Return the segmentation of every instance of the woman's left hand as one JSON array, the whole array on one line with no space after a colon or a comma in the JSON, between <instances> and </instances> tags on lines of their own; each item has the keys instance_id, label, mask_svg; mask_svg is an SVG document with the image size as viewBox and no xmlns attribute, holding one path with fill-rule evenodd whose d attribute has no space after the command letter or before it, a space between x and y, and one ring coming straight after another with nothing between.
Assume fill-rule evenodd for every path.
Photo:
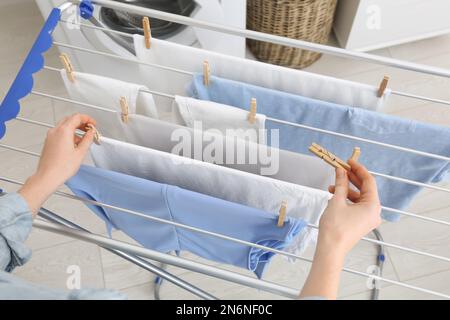
<instances>
[{"instance_id":1,"label":"woman's left hand","mask_svg":"<svg viewBox=\"0 0 450 320\"><path fill-rule=\"evenodd\" d=\"M96 121L87 115L79 114L75 114L62 120L56 127L49 130L47 136L36 173L28 179L24 186L18 192L24 197L33 213L37 212L42 204L59 186L63 184L74 175L75 175L82 163L94 139L94 134L93 130L88 130L82 138L75 135L77 129L85 131L88 124L95 126Z\"/></svg>"}]
</instances>

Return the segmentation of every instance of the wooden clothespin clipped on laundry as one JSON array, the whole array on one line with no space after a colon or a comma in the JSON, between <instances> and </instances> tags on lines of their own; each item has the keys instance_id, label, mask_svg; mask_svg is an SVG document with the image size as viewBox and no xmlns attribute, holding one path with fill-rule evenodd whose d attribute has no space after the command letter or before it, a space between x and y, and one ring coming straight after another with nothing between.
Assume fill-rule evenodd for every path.
<instances>
[{"instance_id":1,"label":"wooden clothespin clipped on laundry","mask_svg":"<svg viewBox=\"0 0 450 320\"><path fill-rule=\"evenodd\" d=\"M98 145L100 145L100 140L101 136L97 129L96 129L94 125L90 124L87 124L86 126L87 130L94 130L94 142Z\"/></svg>"},{"instance_id":2,"label":"wooden clothespin clipped on laundry","mask_svg":"<svg viewBox=\"0 0 450 320\"><path fill-rule=\"evenodd\" d=\"M248 115L248 119L249 123L254 124L256 120L257 106L257 102L256 98L252 98L250 104L250 110Z\"/></svg>"},{"instance_id":3,"label":"wooden clothespin clipped on laundry","mask_svg":"<svg viewBox=\"0 0 450 320\"><path fill-rule=\"evenodd\" d=\"M210 66L208 61L206 59L203 64L203 76L204 84L205 86L209 86L210 80Z\"/></svg>"},{"instance_id":4,"label":"wooden clothespin clipped on laundry","mask_svg":"<svg viewBox=\"0 0 450 320\"><path fill-rule=\"evenodd\" d=\"M321 146L315 143L314 143L309 147L309 151L310 151L322 159L329 164L336 168L342 168L348 171L352 170L351 169L350 165L333 154Z\"/></svg>"},{"instance_id":5,"label":"wooden clothespin clipped on laundry","mask_svg":"<svg viewBox=\"0 0 450 320\"><path fill-rule=\"evenodd\" d=\"M380 84L377 96L380 98L383 97L384 94L388 84L390 78L388 77L390 76L384 76L384 77Z\"/></svg>"},{"instance_id":6,"label":"wooden clothespin clipped on laundry","mask_svg":"<svg viewBox=\"0 0 450 320\"><path fill-rule=\"evenodd\" d=\"M279 211L279 215L277 225L279 227L283 227L286 218L287 202L288 201L282 201L281 206Z\"/></svg>"},{"instance_id":7,"label":"wooden clothespin clipped on laundry","mask_svg":"<svg viewBox=\"0 0 450 320\"><path fill-rule=\"evenodd\" d=\"M361 154L361 149L359 147L355 147L352 154L350 159L351 159L357 162L358 161Z\"/></svg>"},{"instance_id":8,"label":"wooden clothespin clipped on laundry","mask_svg":"<svg viewBox=\"0 0 450 320\"><path fill-rule=\"evenodd\" d=\"M144 17L143 20L143 28L145 41L145 45L147 49L150 49L151 47L151 32L150 21L148 17Z\"/></svg>"},{"instance_id":9,"label":"wooden clothespin clipped on laundry","mask_svg":"<svg viewBox=\"0 0 450 320\"><path fill-rule=\"evenodd\" d=\"M68 79L72 82L75 82L74 69L72 64L67 54L63 53L60 55L60 59L66 71Z\"/></svg>"},{"instance_id":10,"label":"wooden clothespin clipped on laundry","mask_svg":"<svg viewBox=\"0 0 450 320\"><path fill-rule=\"evenodd\" d=\"M120 101L121 109L121 118L124 123L128 123L129 110L129 106L127 101L125 97L121 97Z\"/></svg>"}]
</instances>

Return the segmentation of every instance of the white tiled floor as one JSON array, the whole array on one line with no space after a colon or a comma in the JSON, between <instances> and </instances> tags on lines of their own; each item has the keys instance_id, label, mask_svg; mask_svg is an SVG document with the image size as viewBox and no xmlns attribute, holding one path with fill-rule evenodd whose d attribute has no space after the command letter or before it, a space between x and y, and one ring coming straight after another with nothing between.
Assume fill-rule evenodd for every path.
<instances>
[{"instance_id":1,"label":"white tiled floor","mask_svg":"<svg viewBox=\"0 0 450 320\"><path fill-rule=\"evenodd\" d=\"M153 275L95 246L35 229L27 242L35 250L32 261L14 273L28 280L55 287L65 288L68 275L66 271L69 265L79 265L82 271L82 287L104 287L121 290L131 298L153 299ZM395 89L442 99L450 100L450 79L446 79L329 56L324 56L308 70L315 72L378 85L383 75L388 74L391 78L390 86ZM0 95L4 96L43 21L34 3L29 0L0 7ZM445 293L450 295L450 264L389 248L384 273L385 277ZM447 227L411 218L405 218L394 224L384 223L380 229L386 241L415 248L439 255L450 256L450 231ZM376 51L376 54L442 67L450 68L450 35ZM383 112L408 118L450 126L450 107L398 97L392 97ZM178 269L169 266L169 270L221 298L249 299L270 299L276 296ZM53 196L45 206L95 232L104 233L101 222L79 203ZM1 142L39 152L45 136L45 130L36 126L13 121L8 124L7 136ZM267 273L266 279L300 289L308 271L310 264L303 262L291 264L276 256ZM421 193L410 207L409 211L449 221L450 207L450 197L445 193L427 190ZM70 110L69 106L37 97L27 97L22 104L21 116L45 122L52 123ZM15 152L0 149L1 175L24 181L35 168L38 159ZM340 297L347 299L365 299L369 297L365 279L354 275L343 273ZM362 271L374 263L376 248L368 243L360 243L348 257L346 266ZM382 285L381 299L429 299L433 296L392 285ZM54 74L43 71L36 76L36 89L64 95L64 89ZM167 283L161 293L163 298L187 299L193 296ZM48 65L59 65L56 51L52 49L46 56ZM12 191L17 190L16 186L2 184L2 188ZM123 240L127 237L117 233L116 237ZM244 272L227 266L225 268L240 272Z\"/></svg>"}]
</instances>

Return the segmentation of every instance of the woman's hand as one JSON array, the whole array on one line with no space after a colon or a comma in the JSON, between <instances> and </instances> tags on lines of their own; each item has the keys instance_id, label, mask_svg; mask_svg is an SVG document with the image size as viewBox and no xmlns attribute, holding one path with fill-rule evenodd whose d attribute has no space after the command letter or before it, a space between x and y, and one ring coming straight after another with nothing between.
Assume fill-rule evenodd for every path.
<instances>
[{"instance_id":1,"label":"woman's hand","mask_svg":"<svg viewBox=\"0 0 450 320\"><path fill-rule=\"evenodd\" d=\"M352 160L348 160L352 170L348 173L342 169L336 170L336 182L335 186L330 186L329 191L334 194L327 208L321 218L319 225L319 243L323 246L330 246L333 250L338 251L345 256L358 241L378 226L381 222L381 207L379 199L375 180L365 167ZM349 188L349 181L360 191L354 191ZM352 203L347 202L348 198Z\"/></svg>"},{"instance_id":2,"label":"woman's hand","mask_svg":"<svg viewBox=\"0 0 450 320\"><path fill-rule=\"evenodd\" d=\"M336 299L339 286L340 274L344 264L345 256L358 241L381 223L381 208L375 180L369 172L361 165L355 161L349 160L351 171L347 173L344 169L336 169L336 186L330 186L329 191L334 194L322 216L319 225L319 235L315 254L310 273L299 297L308 297L317 296L329 299ZM349 180L353 183L359 191L349 189ZM349 203L346 199L350 200L354 203Z\"/></svg>"},{"instance_id":3,"label":"woman's hand","mask_svg":"<svg viewBox=\"0 0 450 320\"><path fill-rule=\"evenodd\" d=\"M93 130L88 130L83 138L76 136L74 132L78 129L85 131L88 124L95 125L95 120L86 115L79 114L75 114L62 120L56 127L49 130L47 136L36 173L28 179L24 186L18 192L24 197L33 213L36 214L42 204L59 186L63 184L77 172L94 139L94 134Z\"/></svg>"}]
</instances>

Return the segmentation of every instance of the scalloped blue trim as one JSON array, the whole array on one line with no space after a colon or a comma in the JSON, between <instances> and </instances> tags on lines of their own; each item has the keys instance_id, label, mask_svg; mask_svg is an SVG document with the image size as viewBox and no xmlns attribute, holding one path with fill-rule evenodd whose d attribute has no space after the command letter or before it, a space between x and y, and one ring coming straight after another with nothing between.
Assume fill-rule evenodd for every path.
<instances>
[{"instance_id":1,"label":"scalloped blue trim","mask_svg":"<svg viewBox=\"0 0 450 320\"><path fill-rule=\"evenodd\" d=\"M20 110L20 100L30 94L33 88L34 83L33 78L33 74L41 70L44 66L44 61L43 54L51 48L53 43L52 34L58 23L61 17L61 10L57 8L54 8L46 21L29 53L8 92L0 106L0 140L6 134L6 122L16 118Z\"/></svg>"}]
</instances>

